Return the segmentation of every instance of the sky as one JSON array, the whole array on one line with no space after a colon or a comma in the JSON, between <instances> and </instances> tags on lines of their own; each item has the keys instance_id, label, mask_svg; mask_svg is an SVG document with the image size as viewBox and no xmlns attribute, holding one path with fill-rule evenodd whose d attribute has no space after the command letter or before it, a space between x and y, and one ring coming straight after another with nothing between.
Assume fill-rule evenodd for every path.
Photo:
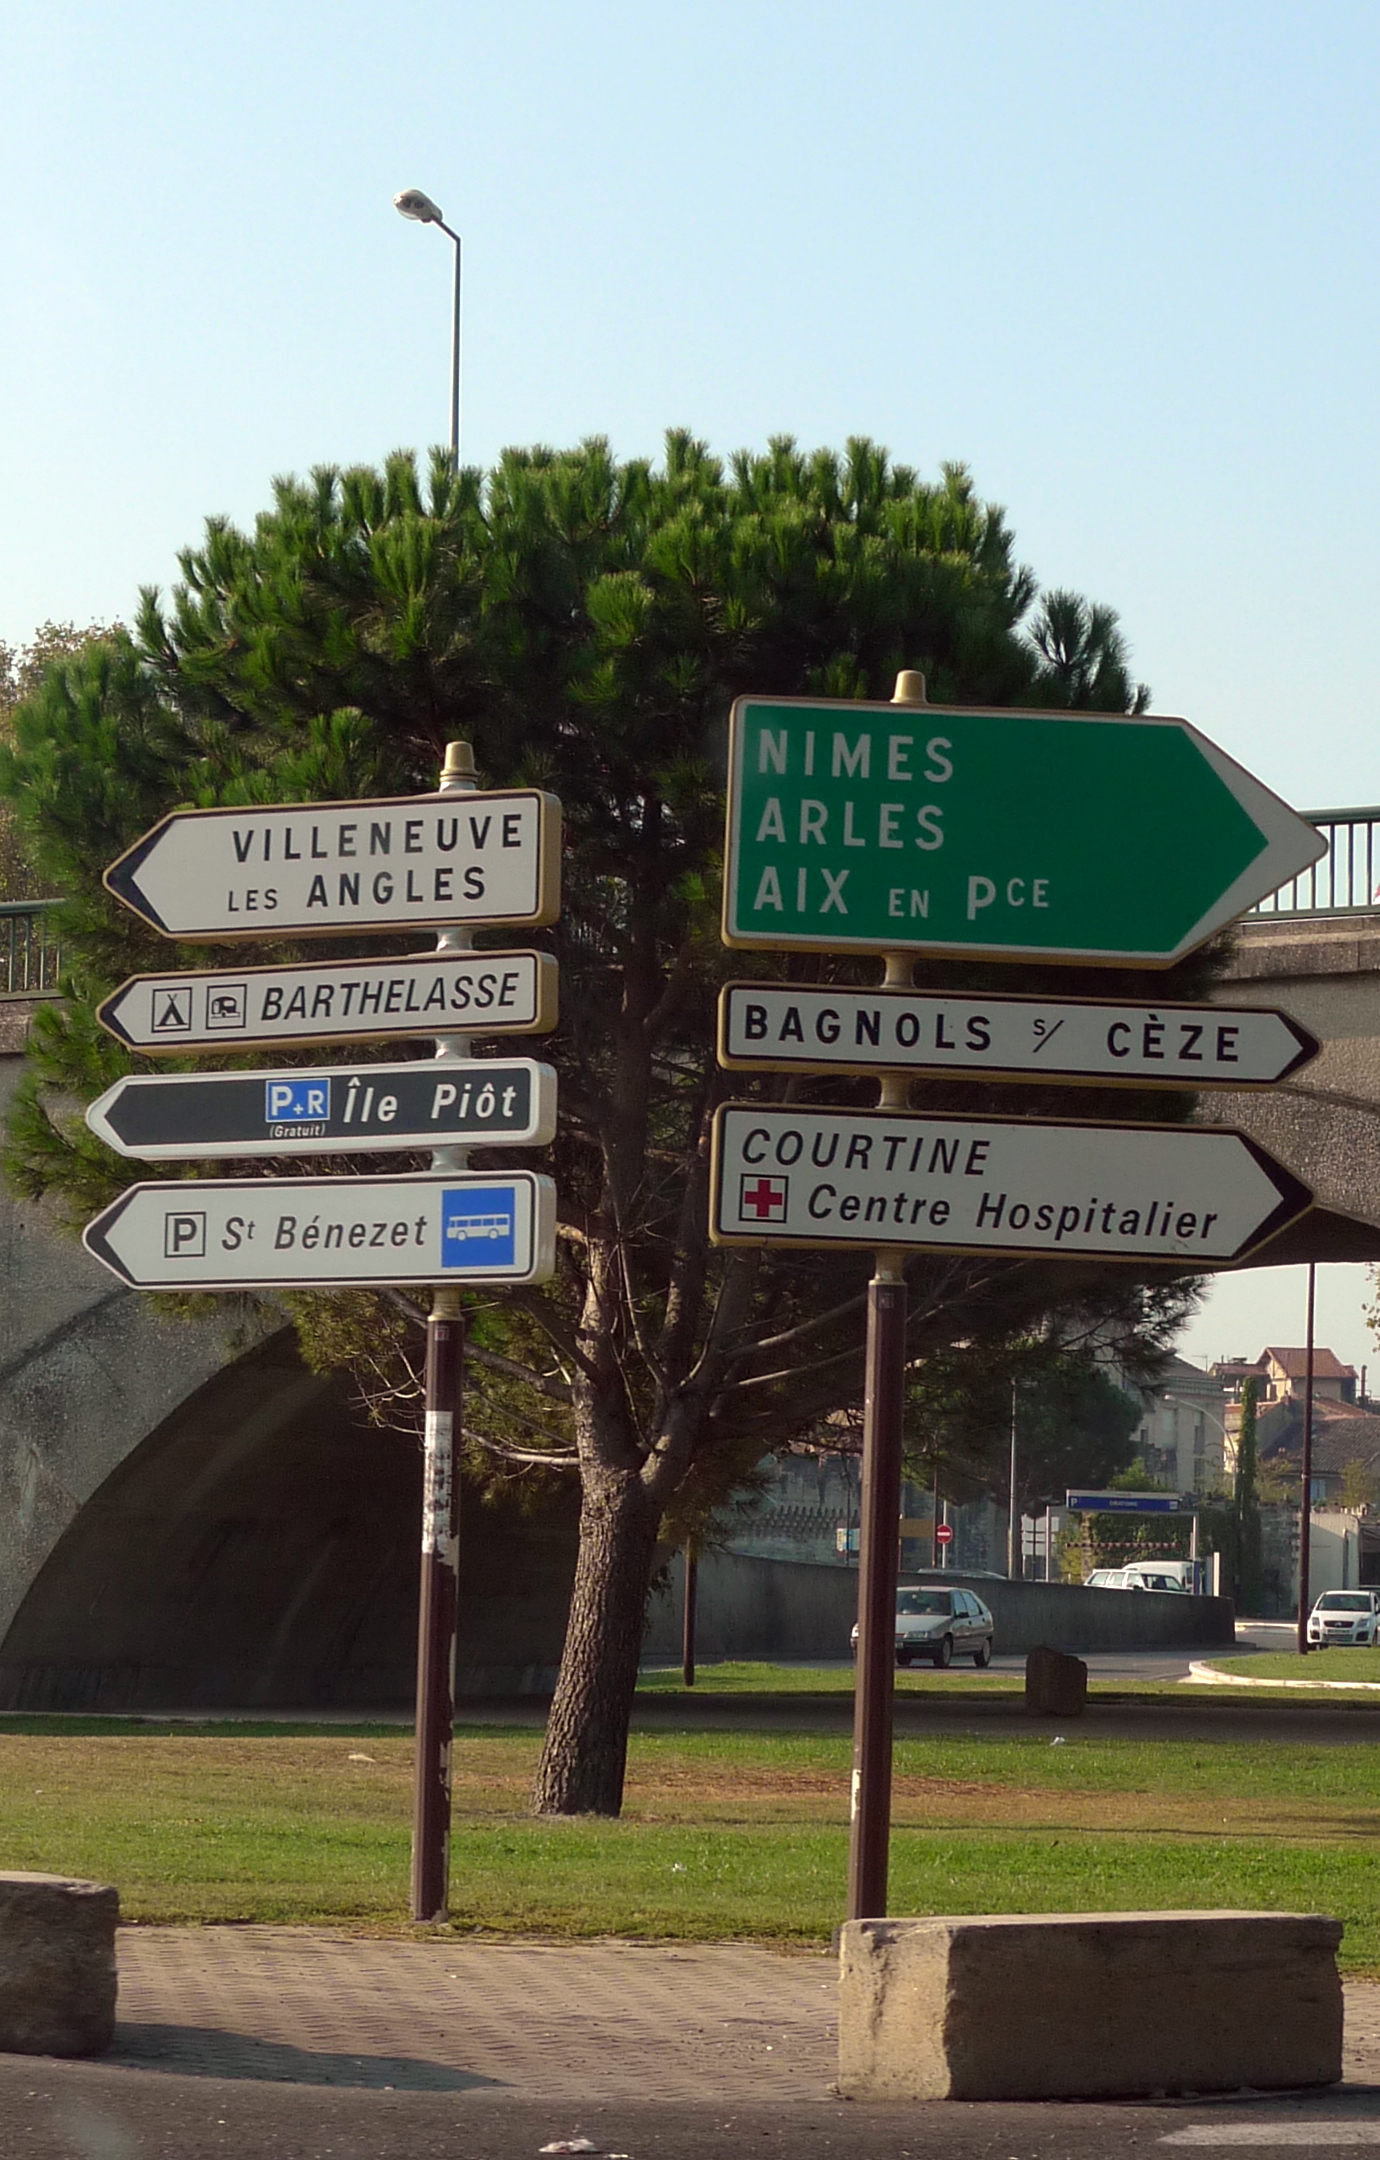
<instances>
[{"instance_id":1,"label":"sky","mask_svg":"<svg viewBox=\"0 0 1380 2160\"><path fill-rule=\"evenodd\" d=\"M240 0L0 0L0 639L21 644L41 621L127 617L143 584L168 585L209 514L249 523L278 475L440 441L447 427L450 242L396 215L393 194L420 185L464 237L464 457L487 464L505 445L608 435L619 454L655 453L667 426L687 426L723 453L786 431L812 447L867 434L925 473L958 459L1009 513L1022 555L1045 586L1071 586L1117 609L1156 711L1187 716L1302 810L1380 802L1373 604L1380 577L1377 396L1380 8L1344 0L872 0L432 0L432 4ZM1270 1271L1213 1294L1232 1348L1277 1339L1291 1271ZM1358 1271L1334 1270L1351 1331L1363 1355Z\"/></svg>"}]
</instances>

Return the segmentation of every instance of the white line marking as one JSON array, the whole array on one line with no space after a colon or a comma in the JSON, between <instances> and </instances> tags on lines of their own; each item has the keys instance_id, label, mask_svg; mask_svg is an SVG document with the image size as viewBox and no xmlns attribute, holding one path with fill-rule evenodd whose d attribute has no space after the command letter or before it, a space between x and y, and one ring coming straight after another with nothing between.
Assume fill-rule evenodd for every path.
<instances>
[{"instance_id":1,"label":"white line marking","mask_svg":"<svg viewBox=\"0 0 1380 2160\"><path fill-rule=\"evenodd\" d=\"M1160 2144L1219 2148L1230 2146L1293 2147L1323 2149L1380 2144L1380 2119L1373 2118L1275 2120L1198 2124L1161 2138Z\"/></svg>"}]
</instances>

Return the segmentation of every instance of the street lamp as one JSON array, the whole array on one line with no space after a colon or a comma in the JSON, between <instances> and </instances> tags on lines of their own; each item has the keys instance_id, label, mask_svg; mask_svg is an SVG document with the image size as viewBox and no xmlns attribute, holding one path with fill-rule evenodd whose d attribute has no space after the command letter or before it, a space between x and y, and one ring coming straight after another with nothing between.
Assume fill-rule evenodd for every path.
<instances>
[{"instance_id":1,"label":"street lamp","mask_svg":"<svg viewBox=\"0 0 1380 2160\"><path fill-rule=\"evenodd\" d=\"M403 190L393 198L395 207L401 215L411 221L435 225L454 242L454 265L450 428L450 445L453 470L458 471L459 459L461 283L461 237L446 224L439 206L419 188Z\"/></svg>"}]
</instances>

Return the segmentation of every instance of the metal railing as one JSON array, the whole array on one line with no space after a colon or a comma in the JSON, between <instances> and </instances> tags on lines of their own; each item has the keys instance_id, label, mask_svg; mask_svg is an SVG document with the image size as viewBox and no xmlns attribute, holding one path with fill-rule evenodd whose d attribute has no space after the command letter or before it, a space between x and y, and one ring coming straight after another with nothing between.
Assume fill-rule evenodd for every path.
<instances>
[{"instance_id":1,"label":"metal railing","mask_svg":"<svg viewBox=\"0 0 1380 2160\"><path fill-rule=\"evenodd\" d=\"M61 951L48 925L51 912L59 904L52 899L21 902L0 903L0 1001L56 994L61 966Z\"/></svg>"},{"instance_id":2,"label":"metal railing","mask_svg":"<svg viewBox=\"0 0 1380 2160\"><path fill-rule=\"evenodd\" d=\"M1302 813L1328 839L1328 852L1301 875L1258 904L1251 916L1286 917L1380 913L1380 808L1356 808Z\"/></svg>"}]
</instances>

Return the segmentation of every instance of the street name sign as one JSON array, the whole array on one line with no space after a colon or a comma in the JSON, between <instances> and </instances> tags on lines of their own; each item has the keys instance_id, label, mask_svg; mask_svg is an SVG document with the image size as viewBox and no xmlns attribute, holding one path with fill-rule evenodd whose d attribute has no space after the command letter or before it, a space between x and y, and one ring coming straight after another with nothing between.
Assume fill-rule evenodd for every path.
<instances>
[{"instance_id":1,"label":"street name sign","mask_svg":"<svg viewBox=\"0 0 1380 2160\"><path fill-rule=\"evenodd\" d=\"M168 938L211 941L470 924L548 924L559 915L561 816L556 798L531 789L176 813L164 818L106 871L104 882L112 893Z\"/></svg>"},{"instance_id":2,"label":"street name sign","mask_svg":"<svg viewBox=\"0 0 1380 2160\"><path fill-rule=\"evenodd\" d=\"M1202 1270L1237 1260L1302 1213L1312 1200L1309 1191L1246 1136L1225 1128L918 1116L903 1112L842 1110L737 1103L720 1106L714 1125L710 1235L718 1243L949 1249L1164 1262Z\"/></svg>"},{"instance_id":3,"label":"street name sign","mask_svg":"<svg viewBox=\"0 0 1380 2160\"><path fill-rule=\"evenodd\" d=\"M551 1179L528 1172L462 1173L391 1177L165 1181L131 1186L86 1227L82 1239L89 1252L128 1285L151 1290L225 1290L540 1282L554 1272L555 1188Z\"/></svg>"},{"instance_id":4,"label":"street name sign","mask_svg":"<svg viewBox=\"0 0 1380 2160\"><path fill-rule=\"evenodd\" d=\"M1194 1511L1192 1501L1185 1507L1182 1496L1175 1494L1111 1491L1076 1492L1068 1491L1065 1504L1068 1510L1130 1514L1173 1514Z\"/></svg>"},{"instance_id":5,"label":"street name sign","mask_svg":"<svg viewBox=\"0 0 1380 2160\"><path fill-rule=\"evenodd\" d=\"M867 990L753 982L725 985L719 1006L719 1062L730 1068L828 1073L880 1071L1169 1087L1262 1086L1282 1079L1316 1055L1320 1045L1310 1033L1279 1010L1193 1004L1126 1005L1098 1000L950 995L901 989Z\"/></svg>"},{"instance_id":6,"label":"street name sign","mask_svg":"<svg viewBox=\"0 0 1380 2160\"><path fill-rule=\"evenodd\" d=\"M130 978L98 1007L97 1018L108 1032L145 1055L181 1056L197 1050L231 1050L240 1045L318 1045L433 1036L439 1033L501 1035L550 1032L557 1020L558 970L553 956L532 950L424 953L396 957L146 975Z\"/></svg>"},{"instance_id":7,"label":"street name sign","mask_svg":"<svg viewBox=\"0 0 1380 2160\"><path fill-rule=\"evenodd\" d=\"M920 951L1154 966L1172 963L1326 853L1321 835L1186 721L1170 718L750 697L737 699L732 713L723 937L730 946Z\"/></svg>"},{"instance_id":8,"label":"street name sign","mask_svg":"<svg viewBox=\"0 0 1380 2160\"><path fill-rule=\"evenodd\" d=\"M263 1072L136 1075L119 1079L86 1109L86 1122L94 1134L121 1155L152 1161L392 1151L460 1144L547 1145L555 1136L557 1091L555 1070L532 1060L431 1061Z\"/></svg>"}]
</instances>

